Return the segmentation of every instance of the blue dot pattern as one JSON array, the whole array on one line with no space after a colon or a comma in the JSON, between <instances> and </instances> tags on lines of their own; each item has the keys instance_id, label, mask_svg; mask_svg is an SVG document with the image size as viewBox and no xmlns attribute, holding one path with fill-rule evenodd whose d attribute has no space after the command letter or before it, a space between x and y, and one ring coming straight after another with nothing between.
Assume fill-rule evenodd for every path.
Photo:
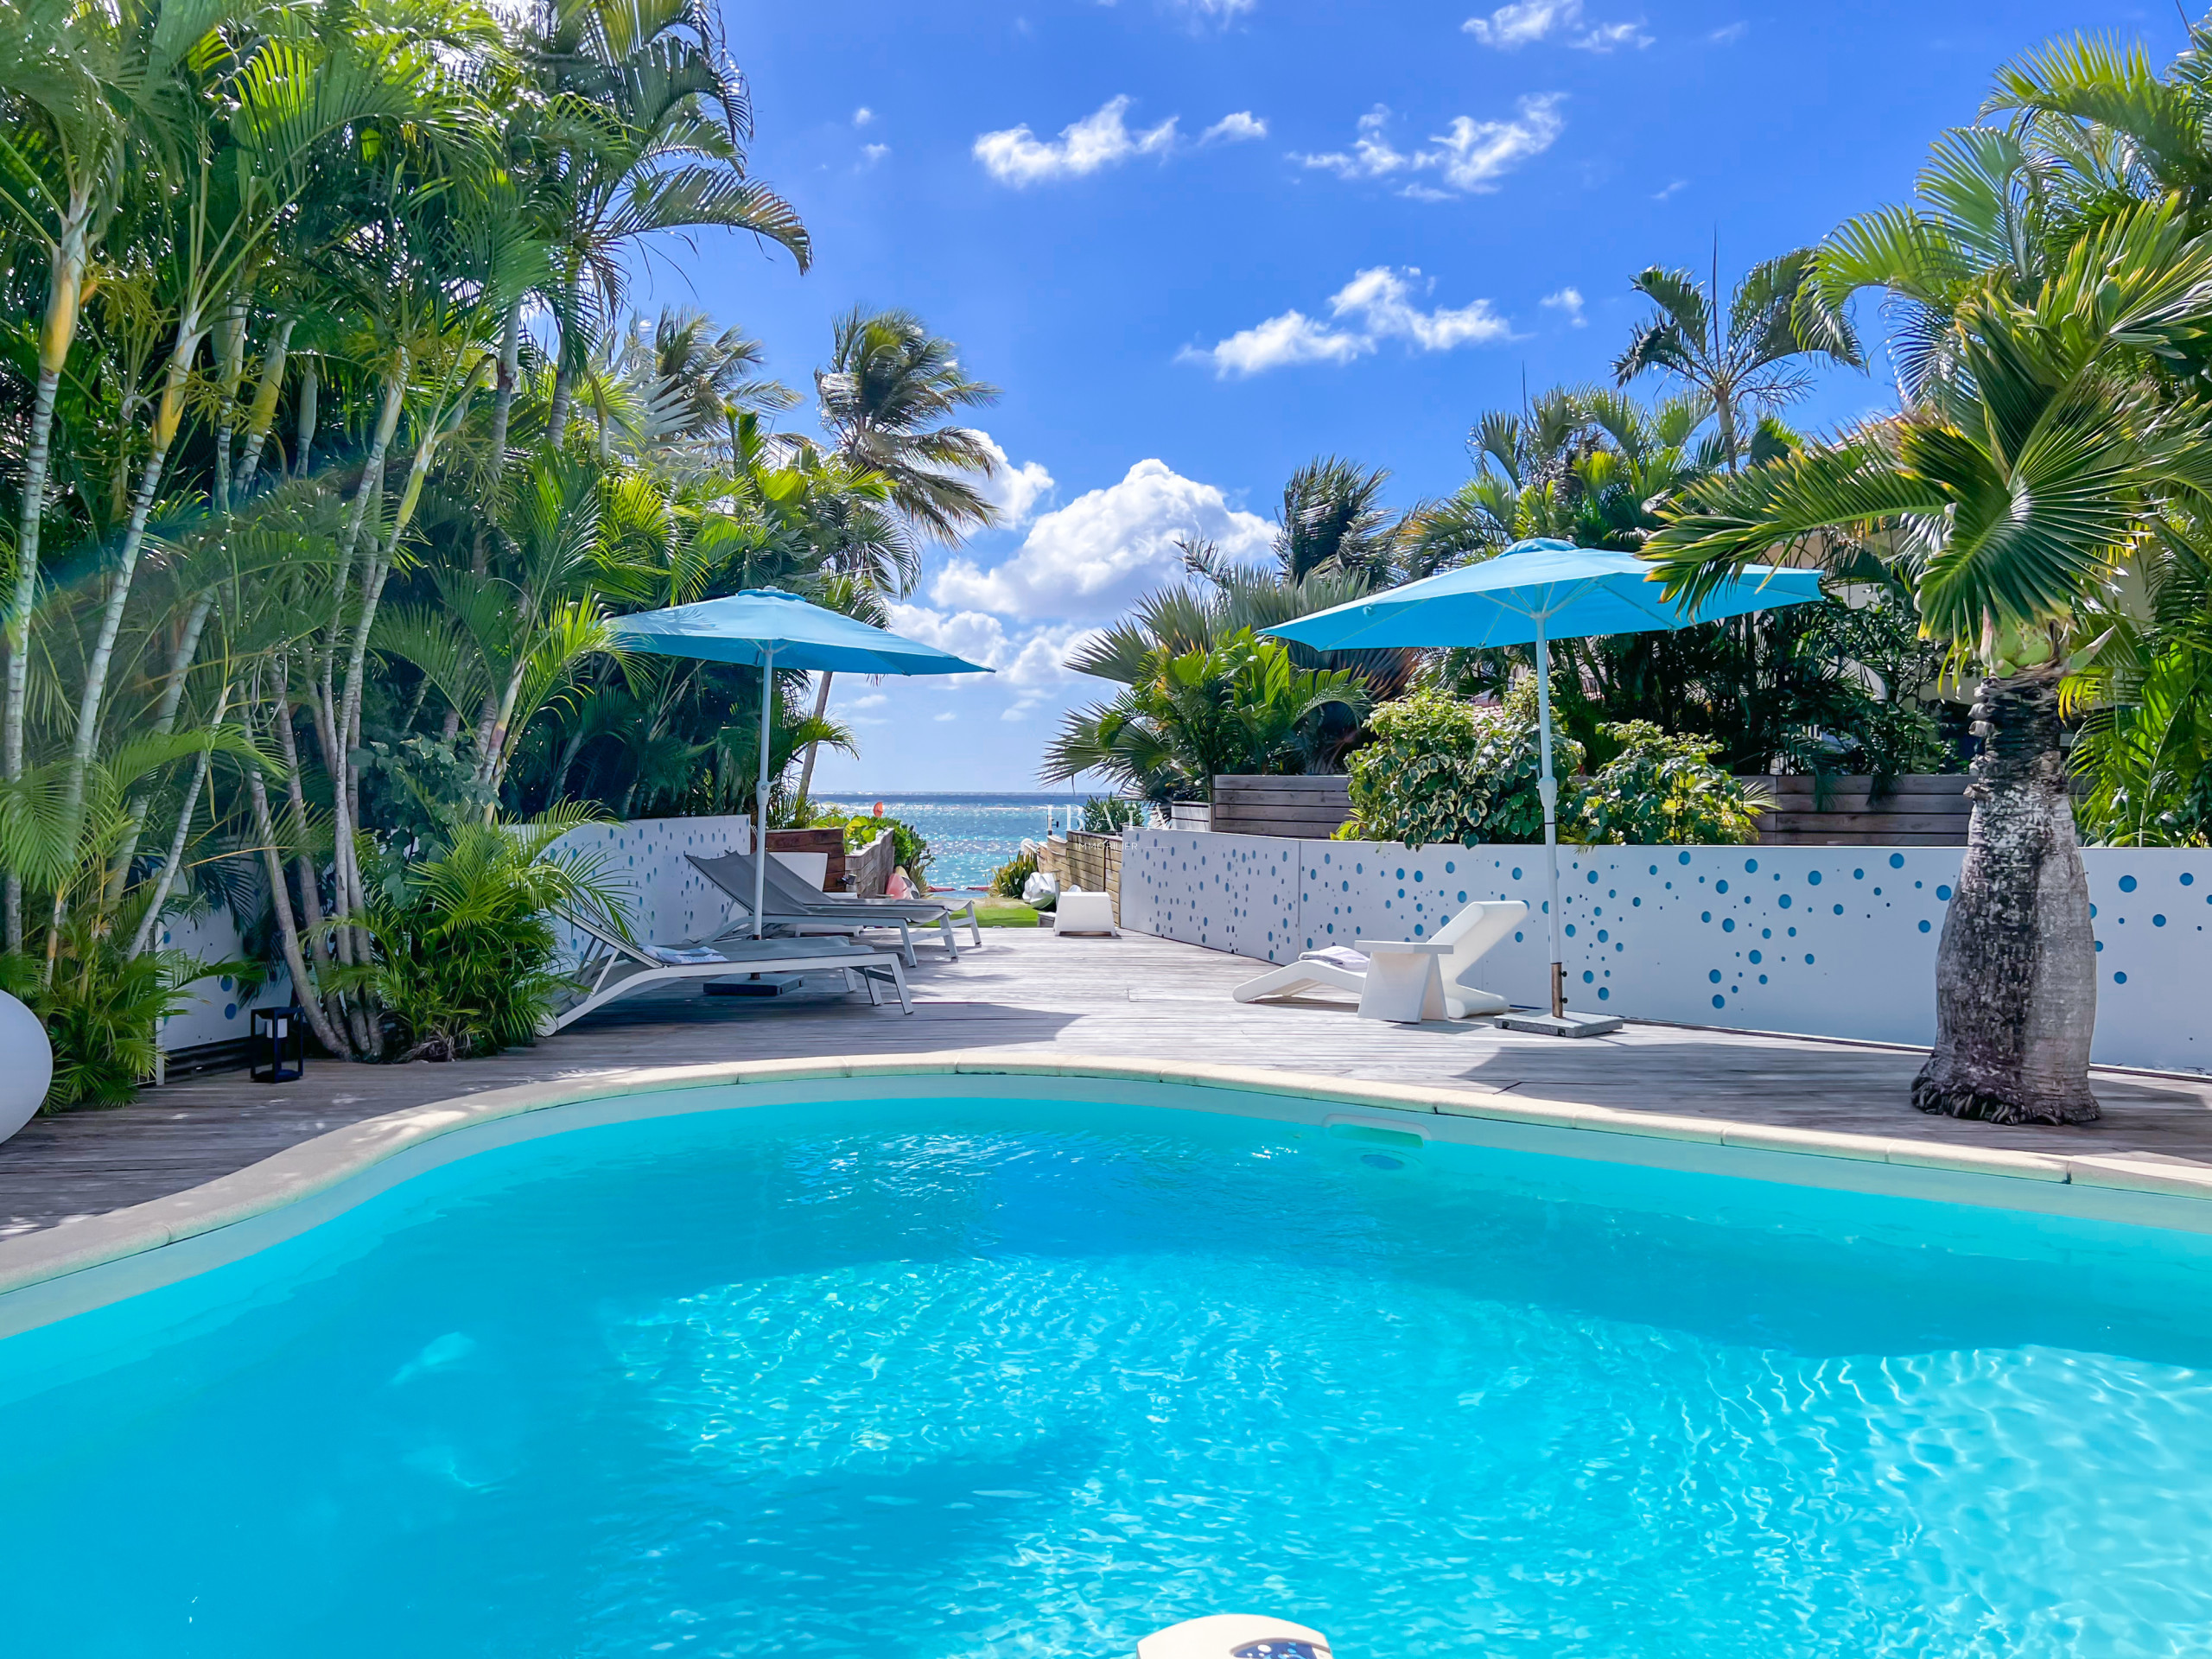
<instances>
[{"instance_id":1,"label":"blue dot pattern","mask_svg":"<svg viewBox=\"0 0 2212 1659\"><path fill-rule=\"evenodd\" d=\"M1964 854L1959 848L1560 849L1562 927L1571 980L1616 1012L1649 1018L1911 1043L1932 1039L1935 957ZM1546 1000L1548 947L1543 865L1527 846L1452 848L1427 849L1146 830L1128 836L1123 893L1126 925L1273 962L1354 938L1427 938L1470 902L1511 897L1529 905L1529 920L1477 966L1471 982L1530 1007ZM2174 1002L2186 987L2212 981L2212 851L2188 849L2084 849L2094 912L2101 994L2096 1058L2112 1063L2212 1069L2212 1025ZM1788 935L1790 954L1753 963L1751 949Z\"/></svg>"}]
</instances>

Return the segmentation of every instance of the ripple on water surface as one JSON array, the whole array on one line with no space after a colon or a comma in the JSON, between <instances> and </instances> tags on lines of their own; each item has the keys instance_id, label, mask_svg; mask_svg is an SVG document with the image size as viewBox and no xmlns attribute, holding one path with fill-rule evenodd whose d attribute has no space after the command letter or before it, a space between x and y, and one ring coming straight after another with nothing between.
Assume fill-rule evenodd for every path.
<instances>
[{"instance_id":1,"label":"ripple on water surface","mask_svg":"<svg viewBox=\"0 0 2212 1659\"><path fill-rule=\"evenodd\" d=\"M0 1481L0 1549L22 1652L81 1654L1122 1656L1157 1624L1221 1608L1269 1606L1323 1627L1343 1655L2152 1656L2212 1641L2212 1409L2195 1246L1967 1211L1437 1147L1363 1162L1363 1146L1279 1126L1123 1109L938 1103L747 1111L587 1131L454 1165L253 1262L0 1348L0 1386L71 1368L67 1383L5 1408L46 1428Z\"/></svg>"}]
</instances>

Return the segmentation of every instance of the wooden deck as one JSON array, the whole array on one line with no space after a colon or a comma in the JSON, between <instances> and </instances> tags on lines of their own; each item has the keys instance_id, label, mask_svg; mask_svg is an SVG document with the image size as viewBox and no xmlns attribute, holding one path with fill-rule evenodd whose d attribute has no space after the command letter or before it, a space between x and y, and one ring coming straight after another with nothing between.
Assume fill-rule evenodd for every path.
<instances>
[{"instance_id":1,"label":"wooden deck","mask_svg":"<svg viewBox=\"0 0 2212 1659\"><path fill-rule=\"evenodd\" d=\"M312 1062L305 1080L271 1088L238 1071L200 1076L146 1092L131 1106L38 1119L0 1148L0 1235L20 1233L156 1198L219 1177L315 1135L380 1113L477 1090L638 1065L995 1047L1185 1058L1535 1095L1620 1109L1700 1114L1818 1128L2064 1152L2148 1152L2212 1166L2212 1079L2100 1071L2094 1082L2106 1119L2084 1129L2010 1129L1922 1116L1906 1099L1917 1054L1848 1044L1632 1024L1618 1036L1572 1042L1500 1032L1482 1022L1406 1028L1357 1019L1348 1001L1246 1007L1230 999L1230 988L1263 965L1191 946L1146 938L1065 940L1048 932L999 929L954 963L924 944L912 1016L856 998L804 995L766 1001L709 997L689 988L613 1006L539 1046L474 1063L380 1067Z\"/></svg>"}]
</instances>

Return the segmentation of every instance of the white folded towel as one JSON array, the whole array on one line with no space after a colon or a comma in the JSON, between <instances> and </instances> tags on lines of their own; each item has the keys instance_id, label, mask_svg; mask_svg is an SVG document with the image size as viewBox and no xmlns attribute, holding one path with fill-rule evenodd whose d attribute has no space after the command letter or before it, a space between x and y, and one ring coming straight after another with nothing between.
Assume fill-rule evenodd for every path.
<instances>
[{"instance_id":1,"label":"white folded towel","mask_svg":"<svg viewBox=\"0 0 2212 1659\"><path fill-rule=\"evenodd\" d=\"M704 947L690 948L678 948L649 945L645 947L645 954L664 963L673 965L688 965L722 962L726 960L719 952Z\"/></svg>"},{"instance_id":2,"label":"white folded towel","mask_svg":"<svg viewBox=\"0 0 2212 1659\"><path fill-rule=\"evenodd\" d=\"M1367 955L1349 947L1334 946L1301 953L1300 959L1324 963L1349 971L1364 973L1370 967L1370 959Z\"/></svg>"}]
</instances>

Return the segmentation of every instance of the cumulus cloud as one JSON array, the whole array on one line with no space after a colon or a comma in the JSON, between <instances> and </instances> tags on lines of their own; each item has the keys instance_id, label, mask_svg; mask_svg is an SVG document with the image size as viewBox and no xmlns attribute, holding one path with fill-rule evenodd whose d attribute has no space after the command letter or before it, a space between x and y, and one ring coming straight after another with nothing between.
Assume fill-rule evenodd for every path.
<instances>
[{"instance_id":1,"label":"cumulus cloud","mask_svg":"<svg viewBox=\"0 0 2212 1659\"><path fill-rule=\"evenodd\" d=\"M1586 325L1584 314L1585 300L1580 290L1570 284L1540 300L1541 306L1561 311L1572 327L1580 327Z\"/></svg>"},{"instance_id":2,"label":"cumulus cloud","mask_svg":"<svg viewBox=\"0 0 2212 1659\"><path fill-rule=\"evenodd\" d=\"M1001 446L987 434L978 434L997 463L996 471L988 478L969 475L969 480L999 509L1001 526L1017 529L1030 521L1041 504L1048 500L1055 488L1055 480L1042 463L1032 461L1016 466Z\"/></svg>"},{"instance_id":3,"label":"cumulus cloud","mask_svg":"<svg viewBox=\"0 0 2212 1659\"><path fill-rule=\"evenodd\" d=\"M1124 119L1133 100L1126 95L1112 98L1095 113L1063 129L1056 141L1039 141L1027 124L981 135L975 141L971 152L994 178L1014 187L1084 175L1122 163L1135 156L1165 154L1175 143L1178 118L1172 117L1154 128L1132 132Z\"/></svg>"},{"instance_id":4,"label":"cumulus cloud","mask_svg":"<svg viewBox=\"0 0 2212 1659\"><path fill-rule=\"evenodd\" d=\"M1165 0L1169 9L1186 14L1198 20L1224 23L1255 9L1256 0Z\"/></svg>"},{"instance_id":5,"label":"cumulus cloud","mask_svg":"<svg viewBox=\"0 0 2212 1659\"><path fill-rule=\"evenodd\" d=\"M1210 539L1230 559L1260 558L1272 543L1272 527L1258 516L1233 508L1218 487L1180 476L1160 459L1136 462L1119 483L1088 493L1035 520L1019 550L989 570L966 556L950 559L932 582L930 596L947 618L945 624L978 631L987 623L1001 630L994 649L1005 654L1009 648L995 614L1078 620L1110 618L1148 588L1182 572L1178 537ZM931 639L973 661L997 663L992 658ZM1018 655L1001 655L1011 672L1021 664ZM979 632L973 643L986 649Z\"/></svg>"},{"instance_id":6,"label":"cumulus cloud","mask_svg":"<svg viewBox=\"0 0 2212 1659\"><path fill-rule=\"evenodd\" d=\"M1644 32L1642 21L1585 24L1582 0L1515 0L1484 16L1469 18L1462 29L1486 47L1510 51L1558 35L1569 48L1605 54L1624 46L1641 48L1652 44L1652 37Z\"/></svg>"},{"instance_id":7,"label":"cumulus cloud","mask_svg":"<svg viewBox=\"0 0 2212 1659\"><path fill-rule=\"evenodd\" d=\"M1012 700L1001 717L1017 721L1065 687L1081 679L1065 666L1067 658L1097 633L1096 629L1077 623L1039 624L1014 634L999 617L976 609L950 611L924 606L900 604L890 607L890 624L895 631L996 670L986 683L1011 690ZM957 686L978 683L982 677L954 675L936 683ZM940 721L956 718L952 710L934 716Z\"/></svg>"},{"instance_id":8,"label":"cumulus cloud","mask_svg":"<svg viewBox=\"0 0 2212 1659\"><path fill-rule=\"evenodd\" d=\"M1202 133L1199 143L1238 142L1264 138L1268 130L1266 120L1256 118L1249 111L1236 111L1226 116Z\"/></svg>"},{"instance_id":9,"label":"cumulus cloud","mask_svg":"<svg viewBox=\"0 0 2212 1659\"><path fill-rule=\"evenodd\" d=\"M1415 300L1430 293L1434 284L1416 269L1377 266L1360 271L1329 300L1333 327L1294 309L1232 335L1210 348L1185 347L1178 360L1206 362L1219 378L1245 378L1272 369L1316 362L1345 363L1376 350L1382 341L1394 339L1419 352L1438 352L1511 338L1510 324L1484 298L1458 308L1422 308Z\"/></svg>"},{"instance_id":10,"label":"cumulus cloud","mask_svg":"<svg viewBox=\"0 0 2212 1659\"><path fill-rule=\"evenodd\" d=\"M855 110L852 118L852 124L856 127L864 127L869 124L876 118L875 114L869 107L863 105Z\"/></svg>"},{"instance_id":11,"label":"cumulus cloud","mask_svg":"<svg viewBox=\"0 0 2212 1659\"><path fill-rule=\"evenodd\" d=\"M1443 200L1453 194L1484 194L1497 189L1498 178L1551 147L1565 128L1559 109L1563 94L1548 93L1520 99L1514 118L1478 122L1466 115L1455 118L1446 132L1431 136L1427 147L1408 152L1397 149L1386 135L1392 111L1381 105L1359 119L1357 134L1351 150L1315 154L1292 153L1291 158L1311 168L1327 170L1351 180L1407 177L1399 193L1419 200ZM1410 175L1433 173L1445 188Z\"/></svg>"},{"instance_id":12,"label":"cumulus cloud","mask_svg":"<svg viewBox=\"0 0 2212 1659\"><path fill-rule=\"evenodd\" d=\"M864 145L861 149L865 165L872 166L880 162L890 151L890 147L886 144L871 143Z\"/></svg>"},{"instance_id":13,"label":"cumulus cloud","mask_svg":"<svg viewBox=\"0 0 2212 1659\"><path fill-rule=\"evenodd\" d=\"M1748 29L1748 23L1741 20L1713 30L1707 38L1711 43L1720 45L1732 44L1743 38Z\"/></svg>"}]
</instances>

